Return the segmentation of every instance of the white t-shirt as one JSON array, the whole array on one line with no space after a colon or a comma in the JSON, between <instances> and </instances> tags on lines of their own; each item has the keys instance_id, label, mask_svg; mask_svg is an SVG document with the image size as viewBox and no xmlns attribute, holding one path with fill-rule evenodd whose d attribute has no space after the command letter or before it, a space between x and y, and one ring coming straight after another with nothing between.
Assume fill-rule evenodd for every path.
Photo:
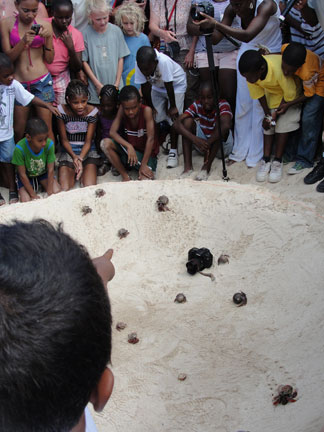
<instances>
[{"instance_id":1,"label":"white t-shirt","mask_svg":"<svg viewBox=\"0 0 324 432\"><path fill-rule=\"evenodd\" d=\"M144 76L138 67L137 61L135 67L135 84L145 84L148 80L152 85L152 89L162 93L167 93L164 83L173 81L174 93L185 93L187 86L186 79L186 75L183 69L174 61L168 56L155 50L157 57L158 63L155 71L153 75L148 78Z\"/></svg>"},{"instance_id":2,"label":"white t-shirt","mask_svg":"<svg viewBox=\"0 0 324 432\"><path fill-rule=\"evenodd\" d=\"M318 19L320 23L323 30L324 32L324 1L322 0L308 0L308 5L315 10Z\"/></svg>"},{"instance_id":3,"label":"white t-shirt","mask_svg":"<svg viewBox=\"0 0 324 432\"><path fill-rule=\"evenodd\" d=\"M27 91L17 80L13 80L12 84L9 86L4 85L0 85L0 142L5 141L13 137L14 132L13 127L13 120L14 104L15 98L21 105L26 106L31 102L34 97L34 95Z\"/></svg>"},{"instance_id":4,"label":"white t-shirt","mask_svg":"<svg viewBox=\"0 0 324 432\"><path fill-rule=\"evenodd\" d=\"M86 428L86 432L97 432L97 429L90 412L88 408L86 406L85 411Z\"/></svg>"}]
</instances>

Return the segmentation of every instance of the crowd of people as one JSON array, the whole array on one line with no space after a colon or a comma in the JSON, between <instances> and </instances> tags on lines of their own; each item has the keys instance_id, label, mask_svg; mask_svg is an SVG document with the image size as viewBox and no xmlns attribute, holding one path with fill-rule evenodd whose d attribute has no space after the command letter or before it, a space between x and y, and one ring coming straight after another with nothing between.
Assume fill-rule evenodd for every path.
<instances>
[{"instance_id":1,"label":"crowd of people","mask_svg":"<svg viewBox=\"0 0 324 432\"><path fill-rule=\"evenodd\" d=\"M287 172L293 175L313 166L320 152L324 109L324 47L323 12L319 0L297 0L290 12L282 19L286 4L275 0L209 0L200 7L195 0L54 0L45 4L37 0L16 0L14 10L10 1L4 1L1 25L0 85L0 170L2 181L9 189L9 204L37 199L41 186L49 195L73 188L77 180L84 186L95 185L98 177L110 169L124 181L130 181L129 169L136 168L139 180L154 180L161 144L168 154L166 167L173 168L182 163L179 159L179 141L183 148L183 177L193 174L192 148L203 155L203 163L196 180L207 180L215 157L220 157L221 143L228 165L244 160L249 168L257 165L256 181L279 182L283 175L283 164L293 162ZM317 184L318 192L324 192L324 159L322 155L317 165L304 179L306 184ZM219 90L217 103L211 78L206 33L212 40L212 48ZM6 203L0 195L0 206Z\"/></svg>"}]
</instances>

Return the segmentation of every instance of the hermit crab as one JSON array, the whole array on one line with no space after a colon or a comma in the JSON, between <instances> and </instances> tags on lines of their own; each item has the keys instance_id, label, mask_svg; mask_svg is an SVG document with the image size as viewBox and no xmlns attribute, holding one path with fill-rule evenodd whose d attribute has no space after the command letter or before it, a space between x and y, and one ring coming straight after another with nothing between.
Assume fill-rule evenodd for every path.
<instances>
[{"instance_id":1,"label":"hermit crab","mask_svg":"<svg viewBox=\"0 0 324 432\"><path fill-rule=\"evenodd\" d=\"M233 299L233 301L238 307L243 306L247 304L247 297L245 293L241 291L239 292L234 294Z\"/></svg>"},{"instance_id":2,"label":"hermit crab","mask_svg":"<svg viewBox=\"0 0 324 432\"><path fill-rule=\"evenodd\" d=\"M284 405L288 404L290 402L296 402L297 400L296 398L298 393L296 389L289 385L282 385L278 387L278 393L273 399L273 405L277 406L278 404Z\"/></svg>"},{"instance_id":3,"label":"hermit crab","mask_svg":"<svg viewBox=\"0 0 324 432\"><path fill-rule=\"evenodd\" d=\"M129 235L129 231L123 228L119 229L119 230L117 234L120 239L127 237Z\"/></svg>"},{"instance_id":4,"label":"hermit crab","mask_svg":"<svg viewBox=\"0 0 324 432\"><path fill-rule=\"evenodd\" d=\"M92 212L92 209L88 206L84 206L81 208L81 212L82 216L84 216Z\"/></svg>"},{"instance_id":5,"label":"hermit crab","mask_svg":"<svg viewBox=\"0 0 324 432\"><path fill-rule=\"evenodd\" d=\"M156 202L157 204L158 209L160 212L169 211L169 207L168 209L167 205L169 202L169 200L167 196L165 195L161 195Z\"/></svg>"}]
</instances>

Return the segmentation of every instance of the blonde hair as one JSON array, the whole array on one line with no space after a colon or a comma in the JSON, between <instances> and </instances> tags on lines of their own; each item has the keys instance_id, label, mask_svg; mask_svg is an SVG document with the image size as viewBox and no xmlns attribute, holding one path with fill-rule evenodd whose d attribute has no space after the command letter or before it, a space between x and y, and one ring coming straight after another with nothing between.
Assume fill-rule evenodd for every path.
<instances>
[{"instance_id":1,"label":"blonde hair","mask_svg":"<svg viewBox=\"0 0 324 432\"><path fill-rule=\"evenodd\" d=\"M111 10L111 8L107 1L108 0L87 0L86 5L86 10L90 25L92 22L90 16L91 14L95 12L95 13L99 12L106 13L110 14Z\"/></svg>"},{"instance_id":2,"label":"blonde hair","mask_svg":"<svg viewBox=\"0 0 324 432\"><path fill-rule=\"evenodd\" d=\"M146 20L145 15L143 9L134 2L124 2L118 9L115 16L115 22L122 30L125 34L123 27L122 20L122 16L126 17L134 22L134 30L136 37L143 31L145 22Z\"/></svg>"}]
</instances>

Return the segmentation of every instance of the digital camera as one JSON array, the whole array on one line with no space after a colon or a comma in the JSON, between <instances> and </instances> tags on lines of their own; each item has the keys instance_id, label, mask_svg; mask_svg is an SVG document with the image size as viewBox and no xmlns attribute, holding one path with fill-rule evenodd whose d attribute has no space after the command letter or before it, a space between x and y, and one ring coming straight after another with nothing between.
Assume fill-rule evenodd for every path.
<instances>
[{"instance_id":1,"label":"digital camera","mask_svg":"<svg viewBox=\"0 0 324 432\"><path fill-rule=\"evenodd\" d=\"M207 15L214 17L214 9L213 5L208 2L203 2L194 4L193 5L190 11L190 14L193 21L201 21L205 18L199 13L201 12L205 13Z\"/></svg>"},{"instance_id":2,"label":"digital camera","mask_svg":"<svg viewBox=\"0 0 324 432\"><path fill-rule=\"evenodd\" d=\"M201 271L206 268L210 268L213 262L213 256L209 250L210 249L204 248L193 248L189 250L188 255L188 262L186 263L187 271L189 274L193 275L198 272Z\"/></svg>"}]
</instances>

